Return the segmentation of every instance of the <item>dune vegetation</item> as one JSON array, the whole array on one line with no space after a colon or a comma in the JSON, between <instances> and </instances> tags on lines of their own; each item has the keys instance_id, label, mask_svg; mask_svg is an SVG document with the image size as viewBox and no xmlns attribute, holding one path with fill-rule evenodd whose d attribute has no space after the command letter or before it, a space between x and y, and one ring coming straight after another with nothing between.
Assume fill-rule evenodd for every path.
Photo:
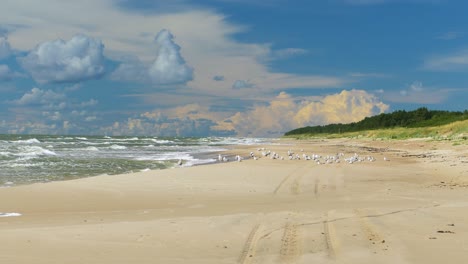
<instances>
[{"instance_id":1,"label":"dune vegetation","mask_svg":"<svg viewBox=\"0 0 468 264\"><path fill-rule=\"evenodd\" d=\"M460 143L467 144L468 134L468 111L460 112L438 111L431 111L426 108L420 108L411 112L402 111L398 111L391 113L386 113L366 118L358 122L347 124L332 124L328 125L299 128L285 133L284 137L301 139L320 138L360 138L385 139L400 139L425 138L435 140L451 140Z\"/></svg>"}]
</instances>

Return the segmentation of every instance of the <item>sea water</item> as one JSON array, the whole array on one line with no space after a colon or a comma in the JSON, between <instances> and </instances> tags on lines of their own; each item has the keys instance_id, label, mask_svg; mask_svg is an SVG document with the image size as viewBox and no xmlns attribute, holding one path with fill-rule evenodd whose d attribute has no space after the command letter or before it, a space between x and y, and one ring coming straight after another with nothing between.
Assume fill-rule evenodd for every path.
<instances>
[{"instance_id":1,"label":"sea water","mask_svg":"<svg viewBox=\"0 0 468 264\"><path fill-rule=\"evenodd\" d=\"M132 137L121 136L117 137L101 136L63 136L41 135L0 135L0 187L5 187L22 184L73 179L101 175L110 175L178 167L177 162L181 159L184 166L190 166L216 162L217 153L226 150L231 145L249 145L266 143L268 139L244 138L226 138L216 137L194 138L170 137Z\"/></svg>"}]
</instances>

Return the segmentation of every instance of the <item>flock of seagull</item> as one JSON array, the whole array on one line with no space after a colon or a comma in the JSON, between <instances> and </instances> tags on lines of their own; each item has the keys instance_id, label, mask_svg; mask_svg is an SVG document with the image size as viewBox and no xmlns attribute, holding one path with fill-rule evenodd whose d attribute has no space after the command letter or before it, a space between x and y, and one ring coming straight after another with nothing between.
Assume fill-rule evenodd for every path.
<instances>
[{"instance_id":1,"label":"flock of seagull","mask_svg":"<svg viewBox=\"0 0 468 264\"><path fill-rule=\"evenodd\" d=\"M342 160L347 163L352 164L358 162L363 162L365 161L372 162L376 161L376 157L371 156L360 157L357 153L349 157L345 157L345 153L338 153L334 155L328 155L324 156L317 154L313 154L307 155L301 148L302 155L295 153L291 150L287 150L287 159L292 160L308 160L316 162L319 165L323 164L327 164L340 163ZM285 160L285 157L264 148L258 148L257 151L261 154L257 155L253 152L254 151L250 152L249 158L256 160L262 157L265 158ZM229 157L219 154L218 157L218 162L229 162ZM240 162L245 158L237 154L234 158L235 161ZM390 161L386 156L382 159L385 161Z\"/></svg>"}]
</instances>

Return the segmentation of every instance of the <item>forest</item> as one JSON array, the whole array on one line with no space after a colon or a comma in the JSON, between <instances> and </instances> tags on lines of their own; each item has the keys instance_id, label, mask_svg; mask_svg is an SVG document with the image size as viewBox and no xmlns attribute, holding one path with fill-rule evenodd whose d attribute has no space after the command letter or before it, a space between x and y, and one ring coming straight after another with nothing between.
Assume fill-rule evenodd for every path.
<instances>
[{"instance_id":1,"label":"forest","mask_svg":"<svg viewBox=\"0 0 468 264\"><path fill-rule=\"evenodd\" d=\"M458 121L462 121L468 119L468 109L462 112L452 111L430 110L425 107L422 107L412 111L398 110L391 113L382 113L378 115L367 117L360 121L346 124L333 124L314 126L309 126L295 129L285 133L286 136L305 134L331 134L362 131L367 130L381 129L401 127L407 128L428 127L439 126Z\"/></svg>"}]
</instances>

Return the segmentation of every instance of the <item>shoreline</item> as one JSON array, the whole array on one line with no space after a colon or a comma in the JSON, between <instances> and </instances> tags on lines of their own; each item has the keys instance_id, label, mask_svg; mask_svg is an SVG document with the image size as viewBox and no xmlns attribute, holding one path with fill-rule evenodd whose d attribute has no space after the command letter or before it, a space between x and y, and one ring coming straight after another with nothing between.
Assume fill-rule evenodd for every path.
<instances>
[{"instance_id":1,"label":"shoreline","mask_svg":"<svg viewBox=\"0 0 468 264\"><path fill-rule=\"evenodd\" d=\"M0 213L21 213L15 217L0 217L0 243L4 245L0 251L0 261L7 263L285 263L439 263L443 261L461 264L468 256L468 226L466 222L468 202L464 202L468 189L468 151L462 146L454 146L447 142L430 142L422 140L382 141L344 139L292 140L279 139L283 144L233 146L226 154L248 157L251 151L261 158L220 163L108 176L96 176L72 180L0 188ZM319 154L323 157L343 152L341 163L319 164L311 160L284 160L261 156L257 149L262 147L284 156L291 149L298 154ZM344 159L355 154L361 157L373 156L375 161L365 161L348 164Z\"/></svg>"}]
</instances>

